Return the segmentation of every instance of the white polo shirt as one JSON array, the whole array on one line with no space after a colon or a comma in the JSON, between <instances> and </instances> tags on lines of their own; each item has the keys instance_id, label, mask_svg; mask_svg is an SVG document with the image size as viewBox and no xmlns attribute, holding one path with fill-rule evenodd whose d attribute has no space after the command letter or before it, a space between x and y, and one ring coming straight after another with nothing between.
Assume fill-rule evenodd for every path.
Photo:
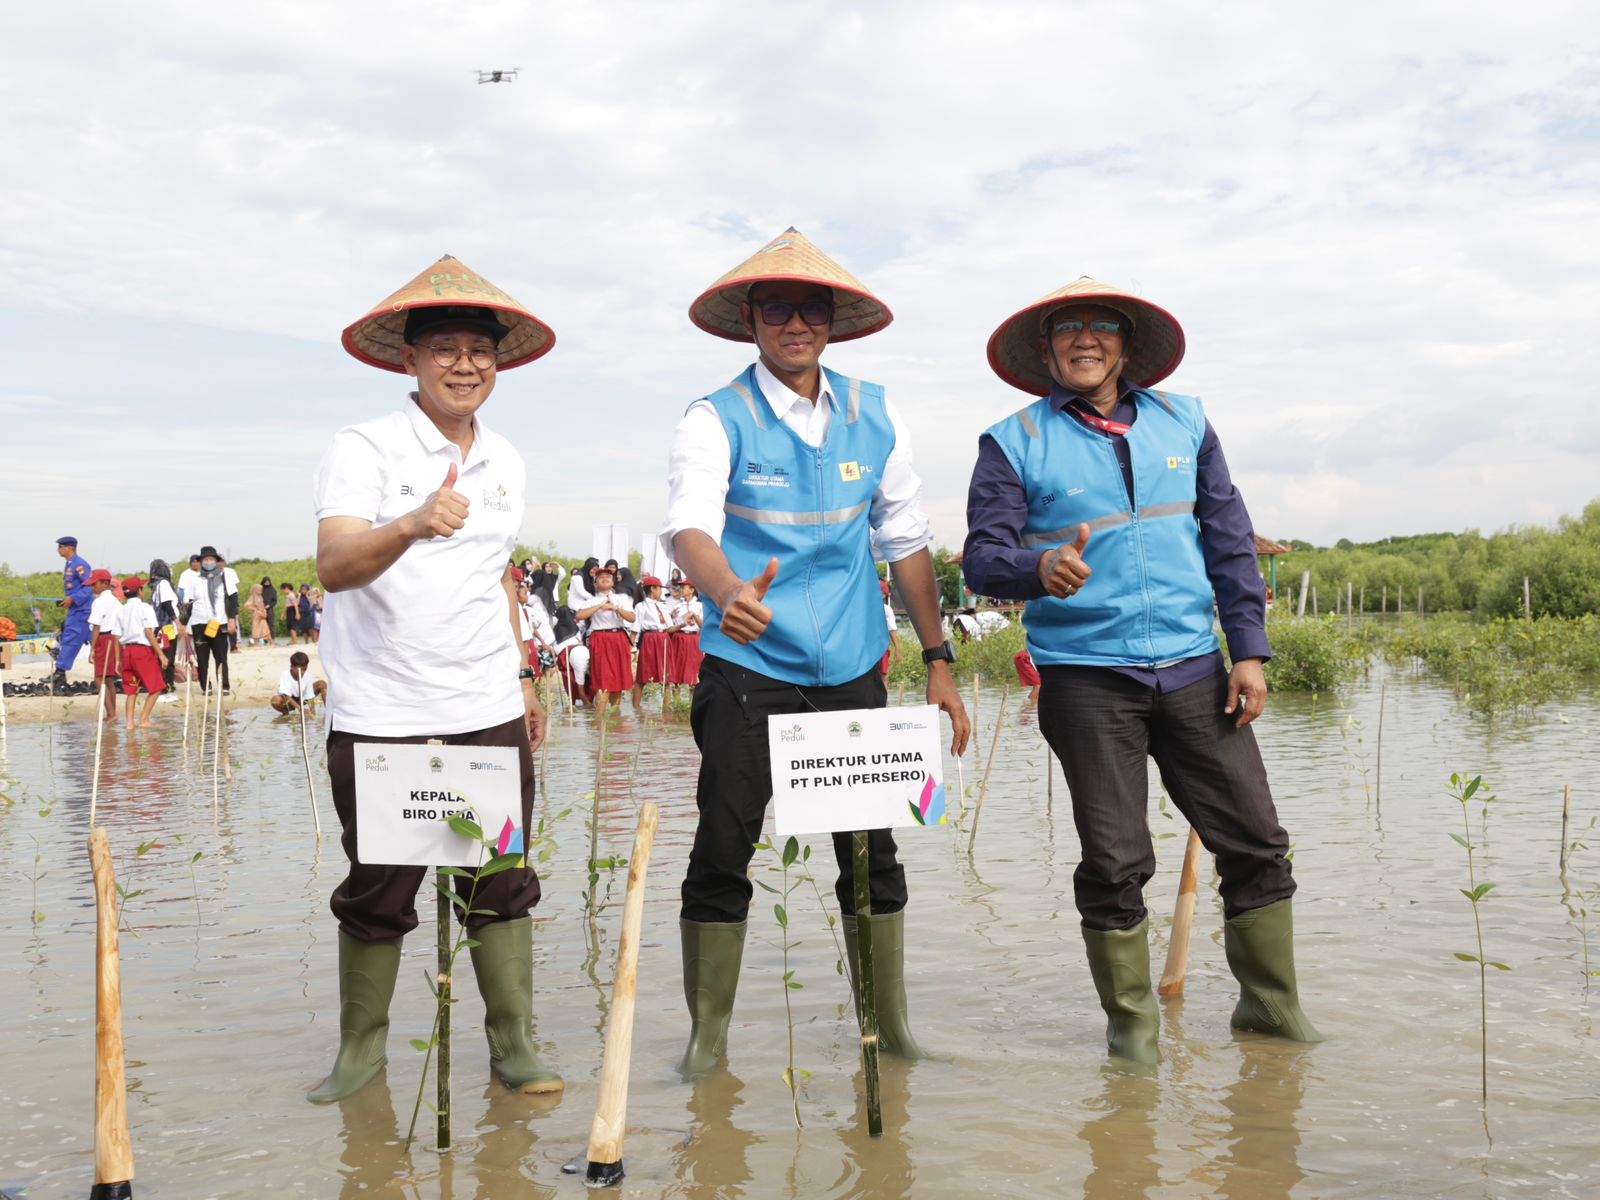
<instances>
[{"instance_id":1,"label":"white polo shirt","mask_svg":"<svg viewBox=\"0 0 1600 1200\"><path fill-rule=\"evenodd\" d=\"M137 645L152 646L146 631L155 629L157 622L156 615L152 606L140 598L130 597L122 606L116 633L124 646Z\"/></svg>"},{"instance_id":2,"label":"white polo shirt","mask_svg":"<svg viewBox=\"0 0 1600 1200\"><path fill-rule=\"evenodd\" d=\"M596 593L590 605L610 600L616 610L603 610L595 612L589 619L590 633L612 630L628 631L634 624L623 619L622 612L631 612L635 609L631 598L622 593L614 592L603 595Z\"/></svg>"},{"instance_id":3,"label":"white polo shirt","mask_svg":"<svg viewBox=\"0 0 1600 1200\"><path fill-rule=\"evenodd\" d=\"M520 663L503 579L525 512L525 462L509 442L476 419L473 444L466 460L411 399L400 411L340 430L324 455L314 478L316 518L357 517L381 527L414 510L441 485L451 464L459 466L455 489L470 503L465 525L451 537L414 542L382 576L365 587L325 595L319 658L330 685L329 722L334 731L383 736L447 735L490 728L522 716L525 708L517 675Z\"/></svg>"},{"instance_id":4,"label":"white polo shirt","mask_svg":"<svg viewBox=\"0 0 1600 1200\"><path fill-rule=\"evenodd\" d=\"M639 631L644 632L665 630L670 623L668 609L663 601L647 598L635 606Z\"/></svg>"},{"instance_id":5,"label":"white polo shirt","mask_svg":"<svg viewBox=\"0 0 1600 1200\"><path fill-rule=\"evenodd\" d=\"M226 603L228 596L236 596L238 591L236 579L230 580L231 571L225 567L221 571L215 606L212 602L211 581L202 573L197 573L196 582L186 598L192 602L189 623L189 627L203 626L214 620L225 627L229 619Z\"/></svg>"},{"instance_id":6,"label":"white polo shirt","mask_svg":"<svg viewBox=\"0 0 1600 1200\"><path fill-rule=\"evenodd\" d=\"M100 633L111 636L118 636L120 629L120 615L122 606L113 591L109 589L94 597L89 614L89 625L98 629Z\"/></svg>"},{"instance_id":7,"label":"white polo shirt","mask_svg":"<svg viewBox=\"0 0 1600 1200\"><path fill-rule=\"evenodd\" d=\"M290 669L281 673L277 691L277 694L297 699L303 702L315 700L315 685L308 667L297 682Z\"/></svg>"}]
</instances>

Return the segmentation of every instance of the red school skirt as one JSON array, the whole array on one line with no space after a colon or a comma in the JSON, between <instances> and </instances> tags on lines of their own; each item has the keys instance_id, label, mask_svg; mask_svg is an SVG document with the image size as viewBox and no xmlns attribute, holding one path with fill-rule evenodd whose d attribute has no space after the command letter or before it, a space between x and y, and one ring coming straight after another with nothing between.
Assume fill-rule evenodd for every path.
<instances>
[{"instance_id":1,"label":"red school skirt","mask_svg":"<svg viewBox=\"0 0 1600 1200\"><path fill-rule=\"evenodd\" d=\"M164 676L155 650L147 645L133 644L123 646L122 677L123 691L130 697L137 695L142 685L144 691L151 694L161 694L165 689Z\"/></svg>"},{"instance_id":2,"label":"red school skirt","mask_svg":"<svg viewBox=\"0 0 1600 1200\"><path fill-rule=\"evenodd\" d=\"M97 679L106 676L116 676L121 668L121 645L116 637L103 633L96 641L94 649L94 674Z\"/></svg>"},{"instance_id":3,"label":"red school skirt","mask_svg":"<svg viewBox=\"0 0 1600 1200\"><path fill-rule=\"evenodd\" d=\"M634 681L632 662L632 646L627 634L621 630L601 630L590 634L588 643L591 656L590 671L590 685L594 692L618 693L631 691Z\"/></svg>"},{"instance_id":4,"label":"red school skirt","mask_svg":"<svg viewBox=\"0 0 1600 1200\"><path fill-rule=\"evenodd\" d=\"M637 684L642 685L668 682L669 635L663 630L652 630L641 634L638 650Z\"/></svg>"},{"instance_id":5,"label":"red school skirt","mask_svg":"<svg viewBox=\"0 0 1600 1200\"><path fill-rule=\"evenodd\" d=\"M569 699L575 703L592 703L594 696L592 671L585 670L585 682L581 683L576 681L570 657L574 649L584 650L587 655L587 650L581 646L573 646L562 649L557 657L557 666Z\"/></svg>"},{"instance_id":6,"label":"red school skirt","mask_svg":"<svg viewBox=\"0 0 1600 1200\"><path fill-rule=\"evenodd\" d=\"M1017 653L1014 657L1014 665L1021 685L1030 688L1041 686L1041 679L1028 651L1024 650Z\"/></svg>"},{"instance_id":7,"label":"red school skirt","mask_svg":"<svg viewBox=\"0 0 1600 1200\"><path fill-rule=\"evenodd\" d=\"M667 682L674 685L697 685L703 655L700 650L700 633L675 632L670 635L669 641Z\"/></svg>"}]
</instances>

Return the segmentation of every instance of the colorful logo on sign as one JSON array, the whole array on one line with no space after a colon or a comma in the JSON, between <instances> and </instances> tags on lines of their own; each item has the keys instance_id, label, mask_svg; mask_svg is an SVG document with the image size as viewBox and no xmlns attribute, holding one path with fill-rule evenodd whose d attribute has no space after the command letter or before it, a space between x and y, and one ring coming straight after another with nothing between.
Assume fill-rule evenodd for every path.
<instances>
[{"instance_id":1,"label":"colorful logo on sign","mask_svg":"<svg viewBox=\"0 0 1600 1200\"><path fill-rule=\"evenodd\" d=\"M524 847L522 831L508 817L497 839L496 852L498 856L519 855L524 852Z\"/></svg>"},{"instance_id":2,"label":"colorful logo on sign","mask_svg":"<svg viewBox=\"0 0 1600 1200\"><path fill-rule=\"evenodd\" d=\"M848 735L853 738L861 736L862 730L862 725L857 721L851 721L847 727Z\"/></svg>"},{"instance_id":3,"label":"colorful logo on sign","mask_svg":"<svg viewBox=\"0 0 1600 1200\"><path fill-rule=\"evenodd\" d=\"M925 783L919 802L907 802L913 817L919 825L943 825L947 823L947 815L945 790L942 784L938 784L930 777Z\"/></svg>"},{"instance_id":4,"label":"colorful logo on sign","mask_svg":"<svg viewBox=\"0 0 1600 1200\"><path fill-rule=\"evenodd\" d=\"M442 758L435 756L429 759L429 766L431 771L436 774L442 773L444 764Z\"/></svg>"}]
</instances>

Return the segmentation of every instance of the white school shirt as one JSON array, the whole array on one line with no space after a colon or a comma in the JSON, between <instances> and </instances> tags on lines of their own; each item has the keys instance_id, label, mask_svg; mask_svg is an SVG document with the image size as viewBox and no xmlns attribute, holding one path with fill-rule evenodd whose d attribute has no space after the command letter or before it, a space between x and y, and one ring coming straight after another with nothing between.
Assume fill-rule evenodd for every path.
<instances>
[{"instance_id":1,"label":"white school shirt","mask_svg":"<svg viewBox=\"0 0 1600 1200\"><path fill-rule=\"evenodd\" d=\"M582 572L572 572L567 595L567 605L576 611L589 606L594 602L594 595L589 590L585 577Z\"/></svg>"},{"instance_id":2,"label":"white school shirt","mask_svg":"<svg viewBox=\"0 0 1600 1200\"><path fill-rule=\"evenodd\" d=\"M897 621L895 612L890 602L885 601L884 608L888 631L891 633L897 633Z\"/></svg>"},{"instance_id":3,"label":"white school shirt","mask_svg":"<svg viewBox=\"0 0 1600 1200\"><path fill-rule=\"evenodd\" d=\"M238 595L236 576L233 582L229 581L230 570L224 568L216 608L212 607L209 582L203 576L197 573L193 591L187 594L193 605L188 623L190 627L203 626L214 620L225 627L229 619L226 609L226 600L229 595Z\"/></svg>"},{"instance_id":4,"label":"white school shirt","mask_svg":"<svg viewBox=\"0 0 1600 1200\"><path fill-rule=\"evenodd\" d=\"M724 526L724 506L729 484L731 445L721 420L708 398L693 403L674 429L669 454L669 491L666 520L660 538L670 548L674 537L688 528L703 531L719 544ZM873 554L896 563L932 544L929 521L920 504L921 481L913 469L910 437L892 401L884 404L896 439L871 502L869 516ZM758 360L755 366L756 383L780 420L813 449L822 444L838 404L823 374L815 404L786 387Z\"/></svg>"},{"instance_id":5,"label":"white school shirt","mask_svg":"<svg viewBox=\"0 0 1600 1200\"><path fill-rule=\"evenodd\" d=\"M141 598L131 597L121 607L117 635L124 646L138 645L152 646L146 631L156 627L157 621L155 609Z\"/></svg>"},{"instance_id":6,"label":"white school shirt","mask_svg":"<svg viewBox=\"0 0 1600 1200\"><path fill-rule=\"evenodd\" d=\"M647 598L634 607L639 621L637 627L641 632L665 630L671 622L665 602Z\"/></svg>"},{"instance_id":7,"label":"white school shirt","mask_svg":"<svg viewBox=\"0 0 1600 1200\"><path fill-rule=\"evenodd\" d=\"M442 483L451 464L459 468L455 489L470 502L465 525L451 537L415 541L384 574L365 587L326 594L319 655L330 685L329 723L335 731L382 736L448 735L491 728L522 716L525 710L517 673L521 664L502 580L525 514L526 481L524 460L508 441L474 417L474 438L466 460L413 400L386 416L341 429L325 453L314 477L316 518L356 517L382 527L419 507Z\"/></svg>"},{"instance_id":8,"label":"white school shirt","mask_svg":"<svg viewBox=\"0 0 1600 1200\"><path fill-rule=\"evenodd\" d=\"M171 604L175 615L179 598L171 583L167 580L161 579L151 585L151 607L158 612L160 604L165 603ZM175 623L178 618L174 615Z\"/></svg>"},{"instance_id":9,"label":"white school shirt","mask_svg":"<svg viewBox=\"0 0 1600 1200\"><path fill-rule=\"evenodd\" d=\"M632 624L625 621L620 612L602 610L593 614L589 621L591 633L614 629L629 630ZM609 598L618 609L631 612L635 610L632 600L624 594L614 592L609 594ZM590 604L603 602L606 597L596 596Z\"/></svg>"},{"instance_id":10,"label":"white school shirt","mask_svg":"<svg viewBox=\"0 0 1600 1200\"><path fill-rule=\"evenodd\" d=\"M552 644L554 640L553 624L541 598L536 595L531 595L527 610L528 619L534 635L546 644Z\"/></svg>"},{"instance_id":11,"label":"white school shirt","mask_svg":"<svg viewBox=\"0 0 1600 1200\"><path fill-rule=\"evenodd\" d=\"M303 702L315 699L315 685L308 667L297 682L293 676L292 670L286 670L280 676L277 694L291 697Z\"/></svg>"},{"instance_id":12,"label":"white school shirt","mask_svg":"<svg viewBox=\"0 0 1600 1200\"><path fill-rule=\"evenodd\" d=\"M679 613L675 619L684 621L685 627L681 632L687 634L699 633L703 614L702 603L697 599L689 602L680 603Z\"/></svg>"},{"instance_id":13,"label":"white school shirt","mask_svg":"<svg viewBox=\"0 0 1600 1200\"><path fill-rule=\"evenodd\" d=\"M117 599L113 591L109 589L94 598L89 613L89 624L99 629L102 634L117 636L120 629L120 616L122 605Z\"/></svg>"},{"instance_id":14,"label":"white school shirt","mask_svg":"<svg viewBox=\"0 0 1600 1200\"><path fill-rule=\"evenodd\" d=\"M192 568L188 568L181 573L177 582L177 589L180 599L187 601L192 600L201 579L200 574Z\"/></svg>"}]
</instances>

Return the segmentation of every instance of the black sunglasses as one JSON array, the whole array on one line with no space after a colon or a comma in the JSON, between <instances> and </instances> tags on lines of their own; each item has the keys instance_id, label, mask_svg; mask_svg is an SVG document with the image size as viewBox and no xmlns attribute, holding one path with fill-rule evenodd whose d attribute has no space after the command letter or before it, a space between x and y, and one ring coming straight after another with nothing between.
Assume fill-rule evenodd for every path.
<instances>
[{"instance_id":1,"label":"black sunglasses","mask_svg":"<svg viewBox=\"0 0 1600 1200\"><path fill-rule=\"evenodd\" d=\"M822 326L831 323L835 310L832 300L814 300L797 304L774 300L756 302L755 306L760 313L763 323L769 326L778 327L785 326L797 311L804 322L811 326Z\"/></svg>"}]
</instances>

